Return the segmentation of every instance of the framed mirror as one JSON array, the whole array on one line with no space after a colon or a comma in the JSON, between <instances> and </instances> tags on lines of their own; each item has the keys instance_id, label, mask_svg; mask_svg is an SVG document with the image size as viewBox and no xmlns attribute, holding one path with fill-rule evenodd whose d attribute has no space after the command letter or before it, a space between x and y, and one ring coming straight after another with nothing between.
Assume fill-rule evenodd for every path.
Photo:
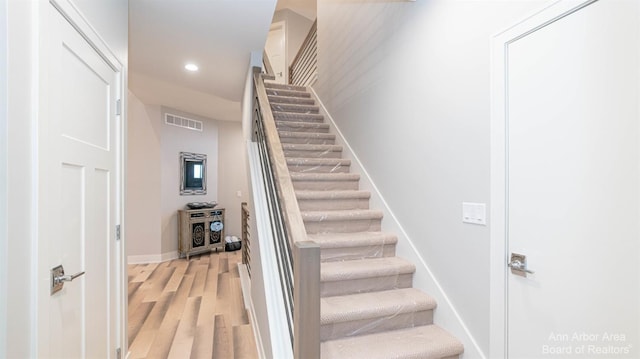
<instances>
[{"instance_id":1,"label":"framed mirror","mask_svg":"<svg viewBox=\"0 0 640 359\"><path fill-rule=\"evenodd\" d=\"M181 170L180 175L181 179L180 183L180 195L202 195L206 194L206 155L187 152L180 152L180 156Z\"/></svg>"}]
</instances>

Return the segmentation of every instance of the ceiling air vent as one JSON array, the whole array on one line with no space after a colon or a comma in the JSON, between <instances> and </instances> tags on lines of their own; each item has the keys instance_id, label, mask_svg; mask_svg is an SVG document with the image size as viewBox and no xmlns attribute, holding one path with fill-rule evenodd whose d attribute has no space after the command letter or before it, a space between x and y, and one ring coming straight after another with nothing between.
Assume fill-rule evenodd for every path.
<instances>
[{"instance_id":1,"label":"ceiling air vent","mask_svg":"<svg viewBox=\"0 0 640 359\"><path fill-rule=\"evenodd\" d=\"M165 123L169 125L180 127L191 130L199 131L203 132L203 122L196 120L176 115L167 113L165 113Z\"/></svg>"}]
</instances>

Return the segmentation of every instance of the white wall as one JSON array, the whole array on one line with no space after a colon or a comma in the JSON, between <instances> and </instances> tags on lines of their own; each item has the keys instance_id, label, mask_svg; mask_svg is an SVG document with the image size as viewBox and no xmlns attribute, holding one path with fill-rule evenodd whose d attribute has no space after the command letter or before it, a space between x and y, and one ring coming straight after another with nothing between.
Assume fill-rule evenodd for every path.
<instances>
[{"instance_id":1,"label":"white wall","mask_svg":"<svg viewBox=\"0 0 640 359\"><path fill-rule=\"evenodd\" d=\"M318 0L319 79L314 87L399 221L441 285L485 355L489 347L489 228L461 223L461 203L465 201L489 203L490 37L543 6L546 1L480 1L354 2L346 0Z\"/></svg>"},{"instance_id":2,"label":"white wall","mask_svg":"<svg viewBox=\"0 0 640 359\"><path fill-rule=\"evenodd\" d=\"M218 125L216 121L162 106L159 117L154 120L161 122L161 171L160 175L161 219L161 254L175 253L178 248L178 221L177 210L184 209L186 204L190 202L218 201ZM180 195L180 152L189 152L207 155L207 170L206 175L207 195ZM202 132L190 130L164 124L165 112L198 120L204 123Z\"/></svg>"},{"instance_id":3,"label":"white wall","mask_svg":"<svg viewBox=\"0 0 640 359\"><path fill-rule=\"evenodd\" d=\"M286 53L287 55L286 64L288 68L297 54L309 31L313 23L313 21L295 12L288 9L284 9L275 12L272 23L283 21L285 22Z\"/></svg>"},{"instance_id":4,"label":"white wall","mask_svg":"<svg viewBox=\"0 0 640 359\"><path fill-rule=\"evenodd\" d=\"M7 273L8 269L7 264L7 251L8 247L7 230L7 155L8 148L7 127L7 37L7 4L6 0L0 0L0 324L0 353L0 357L6 356L7 313Z\"/></svg>"},{"instance_id":5,"label":"white wall","mask_svg":"<svg viewBox=\"0 0 640 359\"><path fill-rule=\"evenodd\" d=\"M249 200L248 185L248 176L245 164L246 160L246 149L241 122L236 122L218 121L219 138L218 157L218 201L221 207L225 207L225 235L233 235L241 238L241 203Z\"/></svg>"},{"instance_id":6,"label":"white wall","mask_svg":"<svg viewBox=\"0 0 640 359\"><path fill-rule=\"evenodd\" d=\"M160 184L161 168L161 162L160 153L161 149L160 136L161 123L158 119L160 115L160 108L156 106L146 106L129 90L128 95L128 119L127 124L128 136L126 214L126 231L127 245L126 252L129 257L162 253L160 240L161 236L161 188Z\"/></svg>"},{"instance_id":7,"label":"white wall","mask_svg":"<svg viewBox=\"0 0 640 359\"><path fill-rule=\"evenodd\" d=\"M6 299L6 317L0 325L6 328L6 346L0 353L0 357L15 358L36 357L35 346L35 285L34 260L37 256L34 209L37 160L34 149L36 145L35 123L39 104L33 96L37 91L38 76L37 69L38 54L34 51L37 47L37 35L39 28L37 9L50 6L48 0L26 1L2 1L0 5L7 10L7 21L1 21L7 26L8 32L7 50L1 54L7 56L6 77L7 95L7 130L6 141L1 141L6 147L7 166L6 171L7 177L6 206L12 210L7 213L6 240L0 242L7 257L1 266L6 277L6 287L0 287L0 296ZM100 14L102 26L93 25L112 48L122 48L117 53L119 60L126 65L128 31L126 5L126 0L109 0L91 1L85 0L83 5L84 13ZM0 158L0 167L5 170ZM6 67L0 63L0 68Z\"/></svg>"}]
</instances>

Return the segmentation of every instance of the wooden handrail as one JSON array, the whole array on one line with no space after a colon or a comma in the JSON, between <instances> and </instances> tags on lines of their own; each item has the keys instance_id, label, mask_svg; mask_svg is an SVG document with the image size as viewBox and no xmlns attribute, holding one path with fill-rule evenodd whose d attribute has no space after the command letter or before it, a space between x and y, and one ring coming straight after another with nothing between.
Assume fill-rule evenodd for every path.
<instances>
[{"instance_id":1,"label":"wooden handrail","mask_svg":"<svg viewBox=\"0 0 640 359\"><path fill-rule=\"evenodd\" d=\"M262 77L262 74L255 74L254 79L259 103L262 110L264 130L270 157L274 170L281 204L290 241L292 247L296 241L307 241L307 235L294 190L293 185L282 146L268 98Z\"/></svg>"},{"instance_id":2,"label":"wooden handrail","mask_svg":"<svg viewBox=\"0 0 640 359\"><path fill-rule=\"evenodd\" d=\"M313 34L317 29L317 18L312 25L304 41L300 47L294 59L291 63L289 69L293 68L296 64L304 50L312 39L313 38Z\"/></svg>"}]
</instances>

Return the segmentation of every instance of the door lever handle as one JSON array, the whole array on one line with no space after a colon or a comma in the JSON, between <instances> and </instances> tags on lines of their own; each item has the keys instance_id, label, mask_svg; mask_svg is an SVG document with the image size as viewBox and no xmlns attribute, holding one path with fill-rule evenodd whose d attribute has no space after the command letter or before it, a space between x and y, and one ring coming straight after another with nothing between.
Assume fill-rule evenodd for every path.
<instances>
[{"instance_id":1,"label":"door lever handle","mask_svg":"<svg viewBox=\"0 0 640 359\"><path fill-rule=\"evenodd\" d=\"M63 289L64 282L70 282L79 277L85 274L85 271L79 272L72 275L65 275L64 268L61 264L51 269L50 273L51 277L50 288L50 294L52 295Z\"/></svg>"},{"instance_id":2,"label":"door lever handle","mask_svg":"<svg viewBox=\"0 0 640 359\"><path fill-rule=\"evenodd\" d=\"M512 262L508 263L508 266L511 268L515 270L522 271L527 273L534 274L535 272L526 268L526 264L518 260L513 260Z\"/></svg>"},{"instance_id":3,"label":"door lever handle","mask_svg":"<svg viewBox=\"0 0 640 359\"><path fill-rule=\"evenodd\" d=\"M84 271L71 275L64 275L58 276L54 278L54 283L56 284L67 281L68 282L70 282L79 277L85 274L85 271Z\"/></svg>"},{"instance_id":4,"label":"door lever handle","mask_svg":"<svg viewBox=\"0 0 640 359\"><path fill-rule=\"evenodd\" d=\"M511 268L512 275L513 274L521 276L526 277L527 273L534 274L535 272L531 270L527 269L527 259L525 255L514 253L511 254L510 262L506 265Z\"/></svg>"}]
</instances>

